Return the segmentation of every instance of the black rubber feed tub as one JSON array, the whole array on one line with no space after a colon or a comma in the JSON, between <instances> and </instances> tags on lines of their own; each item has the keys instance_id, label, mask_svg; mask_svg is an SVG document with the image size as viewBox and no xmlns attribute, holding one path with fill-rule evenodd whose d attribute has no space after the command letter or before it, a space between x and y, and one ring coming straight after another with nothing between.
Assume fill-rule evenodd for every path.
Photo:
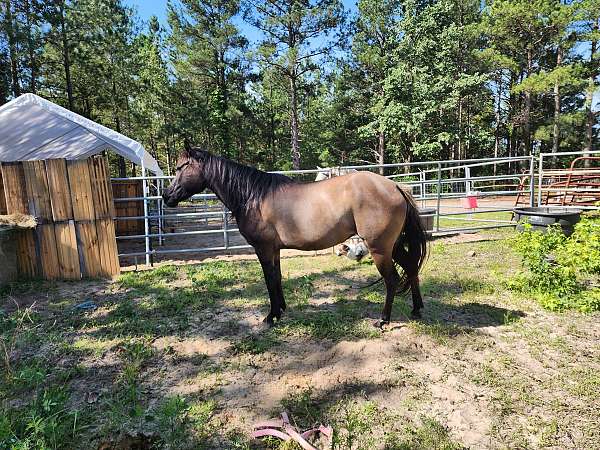
<instances>
[{"instance_id":1,"label":"black rubber feed tub","mask_svg":"<svg viewBox=\"0 0 600 450\"><path fill-rule=\"evenodd\" d=\"M437 210L436 208L419 208L419 214L424 227L426 232L432 232L434 228L435 217Z\"/></svg>"},{"instance_id":2,"label":"black rubber feed tub","mask_svg":"<svg viewBox=\"0 0 600 450\"><path fill-rule=\"evenodd\" d=\"M580 221L581 210L570 209L566 208L548 207L532 207L528 208L514 208L515 219L518 223L516 227L518 231L523 231L523 222L531 224L534 230L546 232L548 226L557 223L559 224L564 234L568 236L573 233L574 225Z\"/></svg>"}]
</instances>

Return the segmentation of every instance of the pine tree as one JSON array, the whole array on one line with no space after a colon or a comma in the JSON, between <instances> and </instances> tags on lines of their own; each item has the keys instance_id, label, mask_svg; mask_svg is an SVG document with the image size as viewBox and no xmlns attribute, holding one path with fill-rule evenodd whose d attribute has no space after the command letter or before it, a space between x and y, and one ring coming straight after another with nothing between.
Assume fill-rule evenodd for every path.
<instances>
[{"instance_id":1,"label":"pine tree","mask_svg":"<svg viewBox=\"0 0 600 450\"><path fill-rule=\"evenodd\" d=\"M394 136L398 154L410 161L414 157L439 159L469 157L473 146L486 148L490 144L489 121L491 106L486 84L488 76L481 72L473 53L478 44L473 28L479 19L479 1L460 2L445 0L426 5L414 0L403 1L403 16L399 26L402 37L394 53L394 66L386 76L383 95L378 104L383 128L390 136Z\"/></svg>"},{"instance_id":2,"label":"pine tree","mask_svg":"<svg viewBox=\"0 0 600 450\"><path fill-rule=\"evenodd\" d=\"M183 0L180 8L169 5L169 23L173 31L170 39L172 47L172 61L178 81L182 99L189 95L182 91L190 89L201 95L194 98L186 98L185 102L204 103L199 120L202 124L203 132L203 140L209 149L229 156L233 155L233 132L231 124L231 114L235 106L235 97L239 82L244 77L245 67L241 56L248 42L238 31L232 20L239 11L240 6L238 0ZM190 135L198 135L198 130L190 128L191 124L183 125L182 133Z\"/></svg>"},{"instance_id":3,"label":"pine tree","mask_svg":"<svg viewBox=\"0 0 600 450\"><path fill-rule=\"evenodd\" d=\"M169 103L170 85L167 64L163 56L163 32L157 18L153 16L150 20L147 33L138 35L133 45L135 52L134 59L134 68L137 75L135 85L135 93L130 106L132 113L134 135L143 142L147 143L157 159L162 162L169 175L175 163L171 145L173 141L173 129L169 126L170 122L171 107ZM161 144L165 151L161 152Z\"/></svg>"},{"instance_id":4,"label":"pine tree","mask_svg":"<svg viewBox=\"0 0 600 450\"><path fill-rule=\"evenodd\" d=\"M338 43L332 37L344 19L342 3L338 0L319 0L315 1L281 0L260 1L247 0L245 7L244 16L246 20L264 33L265 37L261 43L259 55L262 61L278 69L288 81L291 151L292 167L299 170L301 162L300 141L300 116L299 109L301 84L304 76L317 70L317 58L330 54Z\"/></svg>"},{"instance_id":5,"label":"pine tree","mask_svg":"<svg viewBox=\"0 0 600 450\"><path fill-rule=\"evenodd\" d=\"M376 144L372 148L378 164L385 164L385 149L386 141L384 127L380 120L380 116L376 107L377 101L383 94L383 86L385 78L392 66L392 57L394 50L399 44L400 37L397 32L396 25L401 15L401 2L397 0L378 1L374 0L359 0L357 5L358 9L358 16L355 22L355 33L353 37L352 53L356 62L357 69L362 76L359 79L360 87L365 93L365 98L369 100L365 106L371 113L369 123L364 130L377 136Z\"/></svg>"},{"instance_id":6,"label":"pine tree","mask_svg":"<svg viewBox=\"0 0 600 450\"><path fill-rule=\"evenodd\" d=\"M575 5L578 9L577 17L580 22L579 39L584 42L589 43L589 58L585 65L585 74L587 78L587 85L585 88L585 130L584 151L589 152L594 150L594 129L597 122L597 112L594 112L593 97L599 86L597 79L600 75L600 48L598 42L600 39L600 0L584 0Z\"/></svg>"},{"instance_id":7,"label":"pine tree","mask_svg":"<svg viewBox=\"0 0 600 450\"><path fill-rule=\"evenodd\" d=\"M533 81L527 79L535 80L543 66L543 59L553 47L558 33L558 28L565 28L554 18L563 15L561 3L554 0L495 0L485 9L482 27L485 32L489 48L489 54L499 60L503 60L506 68L510 71L510 88L513 94L521 96L521 107L517 107L517 99L511 98L510 102L513 121L512 125L521 128L522 155L532 153L532 116L534 97Z\"/></svg>"}]
</instances>

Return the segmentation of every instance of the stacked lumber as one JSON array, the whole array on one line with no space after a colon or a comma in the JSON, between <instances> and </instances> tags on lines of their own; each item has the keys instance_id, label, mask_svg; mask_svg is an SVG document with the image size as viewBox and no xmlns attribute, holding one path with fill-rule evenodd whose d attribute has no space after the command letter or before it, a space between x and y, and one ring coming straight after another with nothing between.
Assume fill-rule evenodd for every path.
<instances>
[{"instance_id":1,"label":"stacked lumber","mask_svg":"<svg viewBox=\"0 0 600 450\"><path fill-rule=\"evenodd\" d=\"M17 232L17 259L19 274L24 277L41 277L47 279L79 279L83 277L113 277L120 272L117 251L113 218L114 210L107 165L104 158L97 156L85 160L69 161L58 159L42 161L27 161L1 164L1 172L7 214L29 214L37 220L37 226L32 230L21 230Z\"/></svg>"}]
</instances>

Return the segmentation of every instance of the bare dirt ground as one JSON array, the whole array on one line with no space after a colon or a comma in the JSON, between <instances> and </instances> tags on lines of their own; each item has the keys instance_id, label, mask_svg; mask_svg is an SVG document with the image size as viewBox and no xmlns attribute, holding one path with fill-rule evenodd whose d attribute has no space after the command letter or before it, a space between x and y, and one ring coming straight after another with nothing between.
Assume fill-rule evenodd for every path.
<instances>
[{"instance_id":1,"label":"bare dirt ground","mask_svg":"<svg viewBox=\"0 0 600 450\"><path fill-rule=\"evenodd\" d=\"M6 372L0 393L4 412L30 411L37 397L58 386L66 392L64 411L78 411L77 440L65 432L58 448L297 448L275 442L257 442L248 438L253 424L287 410L300 430L321 423L335 427L335 449L502 449L507 448L600 449L600 316L543 311L537 304L506 289L506 281L520 266L504 237L509 234L496 232L469 243L456 238L434 241L422 279L426 308L422 321L408 321L409 305L399 297L394 305L393 323L382 331L371 326L383 304L383 285L359 289L378 275L369 260L359 264L330 255L285 258L282 265L288 309L282 322L270 330L261 321L267 311L266 290L256 261L209 261L193 266L163 266L151 271L125 273L115 284L97 282L20 285L4 291L2 302L4 320L14 324L19 312L31 306L31 320L2 332L5 342L18 333L10 355L11 373ZM85 301L92 301L96 309L73 308Z\"/></svg>"}]
</instances>

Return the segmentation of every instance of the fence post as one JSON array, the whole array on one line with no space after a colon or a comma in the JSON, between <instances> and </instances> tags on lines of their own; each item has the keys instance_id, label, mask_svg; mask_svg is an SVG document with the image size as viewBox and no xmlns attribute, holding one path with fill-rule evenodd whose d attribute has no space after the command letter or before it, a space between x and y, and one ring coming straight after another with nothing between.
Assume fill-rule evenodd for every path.
<instances>
[{"instance_id":1,"label":"fence post","mask_svg":"<svg viewBox=\"0 0 600 450\"><path fill-rule=\"evenodd\" d=\"M225 249L228 249L229 245L228 228L228 211L224 204L223 207L223 227L224 243Z\"/></svg>"},{"instance_id":2,"label":"fence post","mask_svg":"<svg viewBox=\"0 0 600 450\"><path fill-rule=\"evenodd\" d=\"M164 227L164 217L163 219L164 211L164 205L162 195L164 188L164 181L162 178L157 180L157 194L160 198L158 200L158 223L159 241L159 245L162 246L164 245L164 239L163 235Z\"/></svg>"},{"instance_id":3,"label":"fence post","mask_svg":"<svg viewBox=\"0 0 600 450\"><path fill-rule=\"evenodd\" d=\"M421 171L419 175L421 183L420 185L421 203L421 207L423 208L426 206L425 201L426 192L425 191L425 184L426 176L425 172Z\"/></svg>"},{"instance_id":4,"label":"fence post","mask_svg":"<svg viewBox=\"0 0 600 450\"><path fill-rule=\"evenodd\" d=\"M530 165L530 207L534 207L535 205L535 156L531 154Z\"/></svg>"},{"instance_id":5,"label":"fence post","mask_svg":"<svg viewBox=\"0 0 600 450\"><path fill-rule=\"evenodd\" d=\"M466 166L464 167L465 171L465 195L467 195L470 193L472 189L470 180L471 176L470 167L468 166Z\"/></svg>"},{"instance_id":6,"label":"fence post","mask_svg":"<svg viewBox=\"0 0 600 450\"><path fill-rule=\"evenodd\" d=\"M437 167L438 165L437 176L438 176L437 183L437 198L436 219L436 231L439 232L440 230L440 216L441 194L441 162L438 162Z\"/></svg>"},{"instance_id":7,"label":"fence post","mask_svg":"<svg viewBox=\"0 0 600 450\"><path fill-rule=\"evenodd\" d=\"M149 236L150 230L148 214L148 189L146 177L146 170L142 159L141 169L142 177L143 196L144 198L143 202L144 208L144 218L145 250L146 254L145 257L147 265L152 265L151 257L150 252L150 240Z\"/></svg>"},{"instance_id":8,"label":"fence post","mask_svg":"<svg viewBox=\"0 0 600 450\"><path fill-rule=\"evenodd\" d=\"M538 176L539 177L538 182L538 190L537 195L538 199L537 206L540 207L542 203L542 192L543 170L543 153L540 153L539 157Z\"/></svg>"}]
</instances>

